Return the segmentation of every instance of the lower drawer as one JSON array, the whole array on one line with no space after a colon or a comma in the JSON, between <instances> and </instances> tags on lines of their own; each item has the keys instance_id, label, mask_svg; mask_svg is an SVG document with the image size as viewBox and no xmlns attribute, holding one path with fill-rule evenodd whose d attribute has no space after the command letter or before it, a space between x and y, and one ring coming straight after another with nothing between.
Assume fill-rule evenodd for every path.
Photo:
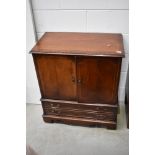
<instances>
[{"instance_id":1,"label":"lower drawer","mask_svg":"<svg viewBox=\"0 0 155 155\"><path fill-rule=\"evenodd\" d=\"M76 103L61 103L45 101L42 101L43 111L44 109L44 115L52 115L64 117L68 117L81 118L97 120L108 121L112 121L116 122L117 116L117 107L105 106L101 106L91 105Z\"/></svg>"}]
</instances>

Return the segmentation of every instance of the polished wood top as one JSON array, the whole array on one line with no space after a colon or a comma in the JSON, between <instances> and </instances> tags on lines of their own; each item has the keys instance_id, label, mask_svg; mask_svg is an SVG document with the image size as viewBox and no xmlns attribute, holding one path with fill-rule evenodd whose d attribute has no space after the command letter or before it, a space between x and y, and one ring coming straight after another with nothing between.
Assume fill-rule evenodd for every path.
<instances>
[{"instance_id":1,"label":"polished wood top","mask_svg":"<svg viewBox=\"0 0 155 155\"><path fill-rule=\"evenodd\" d=\"M87 33L69 32L46 32L33 48L30 53L47 54L66 55L77 55L96 56L100 56L119 57L124 57L124 55L123 38L121 34L103 33Z\"/></svg>"}]
</instances>

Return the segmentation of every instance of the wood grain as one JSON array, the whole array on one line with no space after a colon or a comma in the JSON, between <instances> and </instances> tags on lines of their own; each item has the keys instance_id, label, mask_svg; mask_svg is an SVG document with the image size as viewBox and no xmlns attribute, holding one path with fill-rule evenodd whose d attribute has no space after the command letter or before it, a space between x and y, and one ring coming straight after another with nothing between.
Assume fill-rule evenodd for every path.
<instances>
[{"instance_id":1,"label":"wood grain","mask_svg":"<svg viewBox=\"0 0 155 155\"><path fill-rule=\"evenodd\" d=\"M93 126L100 125L112 129L116 129L117 122L118 100L118 88L120 76L122 58L124 55L122 37L120 34L108 34L86 33L46 33L31 51L33 57L39 84L41 93L41 99L43 110L43 118L45 122L58 122L70 124L83 125L88 125Z\"/></svg>"},{"instance_id":2,"label":"wood grain","mask_svg":"<svg viewBox=\"0 0 155 155\"><path fill-rule=\"evenodd\" d=\"M67 117L67 116L65 117L53 115L43 115L43 120L48 123L63 123L73 125L89 126L94 127L105 127L109 129L116 129L117 125L116 122L108 121L104 121L91 119L81 118L81 119L74 117Z\"/></svg>"},{"instance_id":3,"label":"wood grain","mask_svg":"<svg viewBox=\"0 0 155 155\"><path fill-rule=\"evenodd\" d=\"M45 115L50 115L63 116L80 118L84 118L98 120L111 121L115 122L116 120L117 111L117 107L111 107L103 105L101 106L92 106L85 104L76 104L68 103L58 102L60 103L55 102L43 101L42 103Z\"/></svg>"},{"instance_id":4,"label":"wood grain","mask_svg":"<svg viewBox=\"0 0 155 155\"><path fill-rule=\"evenodd\" d=\"M76 100L76 75L75 62L75 58L70 56L59 56L36 54L38 55L34 55L34 59L36 66L38 74L38 78L40 82L41 93L43 98L53 99L70 100Z\"/></svg>"},{"instance_id":5,"label":"wood grain","mask_svg":"<svg viewBox=\"0 0 155 155\"><path fill-rule=\"evenodd\" d=\"M120 64L121 59L117 58L108 58L96 57L98 58L90 57L78 57L77 60L77 78L79 82L77 83L78 93L78 100L79 102L90 103L97 103L112 104L116 104L117 102L118 81L119 78L117 74L119 73L120 75L120 69L119 71L120 66L121 62Z\"/></svg>"},{"instance_id":6,"label":"wood grain","mask_svg":"<svg viewBox=\"0 0 155 155\"><path fill-rule=\"evenodd\" d=\"M100 56L119 57L124 57L124 48L122 44L123 39L121 34L99 33L79 33L59 32L46 32L43 36L34 47L31 51L31 53L36 53L51 54L70 55L77 55L96 56Z\"/></svg>"}]
</instances>

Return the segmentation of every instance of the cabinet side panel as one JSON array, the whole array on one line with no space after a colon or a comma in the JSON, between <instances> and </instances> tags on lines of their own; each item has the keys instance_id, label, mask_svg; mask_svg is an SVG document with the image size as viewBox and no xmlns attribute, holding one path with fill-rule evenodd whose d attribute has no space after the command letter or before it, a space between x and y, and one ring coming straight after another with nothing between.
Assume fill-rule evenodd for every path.
<instances>
[{"instance_id":1,"label":"cabinet side panel","mask_svg":"<svg viewBox=\"0 0 155 155\"><path fill-rule=\"evenodd\" d=\"M36 58L37 60L37 55L36 54L32 54L34 64L36 73L39 86L41 95L42 97L43 91L41 81L39 74L38 65L37 66L37 62Z\"/></svg>"}]
</instances>

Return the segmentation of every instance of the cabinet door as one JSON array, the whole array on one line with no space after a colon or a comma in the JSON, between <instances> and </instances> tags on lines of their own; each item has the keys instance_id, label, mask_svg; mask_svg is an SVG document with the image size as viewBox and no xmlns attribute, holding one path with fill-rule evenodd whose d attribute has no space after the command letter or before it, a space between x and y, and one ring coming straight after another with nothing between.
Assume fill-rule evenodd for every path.
<instances>
[{"instance_id":1,"label":"cabinet door","mask_svg":"<svg viewBox=\"0 0 155 155\"><path fill-rule=\"evenodd\" d=\"M117 102L117 96L119 77L121 62L121 58L114 58L106 57L102 58L98 57L78 57L77 60L77 76L78 86L77 84L78 90L78 100L79 102L88 103L97 103L112 104L116 104Z\"/></svg>"},{"instance_id":2,"label":"cabinet door","mask_svg":"<svg viewBox=\"0 0 155 155\"><path fill-rule=\"evenodd\" d=\"M42 98L50 99L67 100L76 100L76 79L75 57L73 56L67 56L47 55L39 54L41 55L35 54L33 55L36 69L40 87Z\"/></svg>"}]
</instances>

